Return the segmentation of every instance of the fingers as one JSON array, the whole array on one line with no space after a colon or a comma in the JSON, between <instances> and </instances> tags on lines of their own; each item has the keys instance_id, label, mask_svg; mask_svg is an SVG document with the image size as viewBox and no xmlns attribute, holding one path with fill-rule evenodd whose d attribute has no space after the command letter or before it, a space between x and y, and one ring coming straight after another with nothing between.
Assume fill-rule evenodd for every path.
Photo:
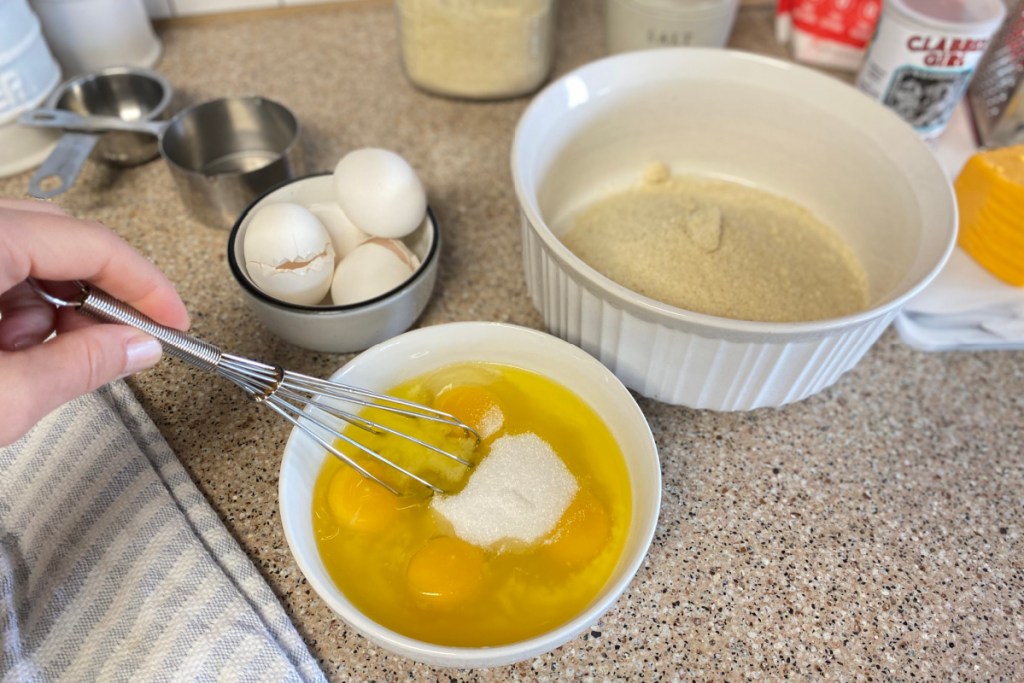
<instances>
[{"instance_id":1,"label":"fingers","mask_svg":"<svg viewBox=\"0 0 1024 683\"><path fill-rule=\"evenodd\" d=\"M98 325L69 309L55 310L26 285L26 277L55 281L83 280L95 285L162 324L179 329L187 329L189 321L186 309L169 281L160 270L111 231L98 223L71 218L54 204L21 200L0 199L0 388L0 447L14 441L45 415L72 398L94 390L113 379L154 365L161 357L160 342L148 335L121 325ZM58 334L43 343L53 331Z\"/></svg>"},{"instance_id":2,"label":"fingers","mask_svg":"<svg viewBox=\"0 0 1024 683\"><path fill-rule=\"evenodd\" d=\"M93 390L114 379L152 366L161 358L160 342L150 336L121 325L90 325L60 335L43 344L13 353L0 352L0 385L5 389L0 395L0 408L5 416L0 422L0 446L7 445L17 439L42 417L70 399Z\"/></svg>"},{"instance_id":3,"label":"fingers","mask_svg":"<svg viewBox=\"0 0 1024 683\"><path fill-rule=\"evenodd\" d=\"M20 199L12 199L0 197L0 208L6 208L27 211L35 211L54 215L65 216L66 212L57 205L48 202Z\"/></svg>"},{"instance_id":4,"label":"fingers","mask_svg":"<svg viewBox=\"0 0 1024 683\"><path fill-rule=\"evenodd\" d=\"M65 215L56 207L47 203L0 199L0 292L6 291L30 276L47 280L63 281L77 279L88 281L139 310L160 323L179 329L187 329L190 320L184 306L171 284L160 270L110 230L95 222L79 220Z\"/></svg>"},{"instance_id":5,"label":"fingers","mask_svg":"<svg viewBox=\"0 0 1024 683\"><path fill-rule=\"evenodd\" d=\"M27 285L23 283L0 295L0 351L14 351L41 343L54 331L56 318L54 308L45 302Z\"/></svg>"}]
</instances>

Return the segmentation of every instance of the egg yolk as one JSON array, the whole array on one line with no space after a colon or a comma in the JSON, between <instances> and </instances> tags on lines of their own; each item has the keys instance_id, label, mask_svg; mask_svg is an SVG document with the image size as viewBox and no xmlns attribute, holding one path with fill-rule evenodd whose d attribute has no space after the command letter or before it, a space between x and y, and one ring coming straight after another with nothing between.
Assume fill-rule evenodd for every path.
<instances>
[{"instance_id":1,"label":"egg yolk","mask_svg":"<svg viewBox=\"0 0 1024 683\"><path fill-rule=\"evenodd\" d=\"M443 536L431 539L410 558L407 573L408 586L413 594L438 606L449 607L462 603L478 592L483 581L485 558L482 550L456 537Z\"/></svg>"},{"instance_id":2,"label":"egg yolk","mask_svg":"<svg viewBox=\"0 0 1024 683\"><path fill-rule=\"evenodd\" d=\"M395 522L403 505L403 500L372 480L363 476L357 469L346 465L338 469L330 481L327 492L327 506L337 523L362 532L376 532L382 530ZM374 463L364 464L365 468L376 476L381 476L383 467Z\"/></svg>"},{"instance_id":3,"label":"egg yolk","mask_svg":"<svg viewBox=\"0 0 1024 683\"><path fill-rule=\"evenodd\" d=\"M514 366L472 362L442 367L389 388L388 394L449 412L481 431L482 440L449 437L450 426L423 420L410 421L394 414L362 413L378 422L454 452L468 454L473 462L487 462L496 437L532 433L547 443L576 479L579 489L553 527L533 543L506 541L479 547L461 538L432 504L432 495L426 488L370 459L368 468L404 493L398 498L335 458L326 456L316 483L311 514L318 550L330 577L356 608L371 619L404 636L446 646L465 647L498 646L529 639L565 624L591 604L615 569L630 525L631 481L621 449L600 417L578 396L544 376ZM462 465L389 433L368 434L351 425L345 433L454 495L479 469ZM366 457L338 444L339 449L363 464Z\"/></svg>"},{"instance_id":4,"label":"egg yolk","mask_svg":"<svg viewBox=\"0 0 1024 683\"><path fill-rule=\"evenodd\" d=\"M581 489L577 494L547 541L545 547L546 552L556 560L572 567L578 567L594 559L606 545L611 534L611 521L606 509L591 492Z\"/></svg>"},{"instance_id":5,"label":"egg yolk","mask_svg":"<svg viewBox=\"0 0 1024 683\"><path fill-rule=\"evenodd\" d=\"M494 393L486 388L474 385L458 385L445 388L434 400L434 408L450 414L475 430L482 438L486 438L495 432L503 420L502 413L498 400Z\"/></svg>"}]
</instances>

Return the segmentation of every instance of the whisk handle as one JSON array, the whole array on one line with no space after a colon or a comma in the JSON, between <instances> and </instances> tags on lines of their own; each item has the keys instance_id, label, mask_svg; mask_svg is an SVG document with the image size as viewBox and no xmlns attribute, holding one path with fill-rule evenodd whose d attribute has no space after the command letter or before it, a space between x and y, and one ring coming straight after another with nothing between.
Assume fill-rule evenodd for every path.
<instances>
[{"instance_id":1,"label":"whisk handle","mask_svg":"<svg viewBox=\"0 0 1024 683\"><path fill-rule=\"evenodd\" d=\"M90 287L85 290L85 295L77 304L78 310L85 312L102 321L128 325L146 333L159 340L167 354L206 371L216 371L224 352L216 346L180 331L160 324L127 304L95 288Z\"/></svg>"}]
</instances>

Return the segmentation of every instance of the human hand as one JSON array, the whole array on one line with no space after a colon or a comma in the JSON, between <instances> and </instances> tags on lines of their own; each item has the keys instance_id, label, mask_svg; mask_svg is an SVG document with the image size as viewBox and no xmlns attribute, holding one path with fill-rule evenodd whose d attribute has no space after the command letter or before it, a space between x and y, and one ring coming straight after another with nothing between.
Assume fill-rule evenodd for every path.
<instances>
[{"instance_id":1,"label":"human hand","mask_svg":"<svg viewBox=\"0 0 1024 683\"><path fill-rule=\"evenodd\" d=\"M95 389L112 380L152 366L161 358L161 344L150 336L126 326L98 323L71 309L57 309L42 300L26 283L26 278L57 281L82 280L93 284L167 326L183 330L189 327L188 313L169 280L151 263L118 236L98 223L71 218L54 205L35 201L0 199L0 394L0 446L10 444L30 429L38 420L66 401Z\"/></svg>"}]
</instances>

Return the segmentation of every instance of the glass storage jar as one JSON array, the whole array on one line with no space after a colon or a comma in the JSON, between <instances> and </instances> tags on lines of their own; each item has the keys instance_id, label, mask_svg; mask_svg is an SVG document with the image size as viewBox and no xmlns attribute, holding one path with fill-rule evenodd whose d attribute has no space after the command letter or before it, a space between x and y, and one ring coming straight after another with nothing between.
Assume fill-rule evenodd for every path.
<instances>
[{"instance_id":1,"label":"glass storage jar","mask_svg":"<svg viewBox=\"0 0 1024 683\"><path fill-rule=\"evenodd\" d=\"M478 99L506 98L526 94L538 88L550 74L553 58L557 0L395 0L403 67L409 79L420 88L440 95Z\"/></svg>"}]
</instances>

